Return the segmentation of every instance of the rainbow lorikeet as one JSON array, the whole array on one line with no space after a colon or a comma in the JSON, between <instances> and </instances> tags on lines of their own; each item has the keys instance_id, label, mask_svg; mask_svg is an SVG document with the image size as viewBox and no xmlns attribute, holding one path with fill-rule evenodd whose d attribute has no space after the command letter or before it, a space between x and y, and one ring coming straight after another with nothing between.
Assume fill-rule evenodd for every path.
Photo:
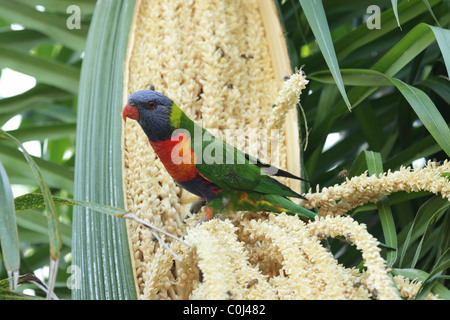
<instances>
[{"instance_id":1,"label":"rainbow lorikeet","mask_svg":"<svg viewBox=\"0 0 450 320\"><path fill-rule=\"evenodd\" d=\"M207 206L205 218L209 220L216 214L223 214L236 211L269 211L278 213L283 212L294 214L307 219L314 219L316 214L292 202L288 197L305 198L268 175L281 176L303 180L287 172L268 165L213 136L205 129L189 119L183 111L170 99L164 95L152 90L141 90L131 94L122 112L123 119L129 118L138 121L148 138L151 145L168 172L180 186L201 198L192 205L191 212L198 212L203 205ZM203 151L214 149L214 156L209 156Z\"/></svg>"}]
</instances>

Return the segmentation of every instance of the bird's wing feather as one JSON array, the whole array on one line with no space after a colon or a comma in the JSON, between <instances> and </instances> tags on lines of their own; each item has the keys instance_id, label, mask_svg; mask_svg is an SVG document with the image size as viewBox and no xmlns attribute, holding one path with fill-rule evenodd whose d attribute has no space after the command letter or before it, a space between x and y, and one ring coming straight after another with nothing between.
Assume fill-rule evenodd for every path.
<instances>
[{"instance_id":1,"label":"bird's wing feather","mask_svg":"<svg viewBox=\"0 0 450 320\"><path fill-rule=\"evenodd\" d=\"M213 137L210 141L203 141L202 151L211 150L211 143L215 143L216 150L221 147L222 155L216 159L222 160L214 163L203 161L197 165L197 170L206 178L212 182L223 188L229 188L255 191L267 194L272 194L284 196L303 198L301 195L295 192L288 187L280 183L267 175L258 163L262 164L257 158L252 157L217 138ZM230 164L230 156L227 157L227 153L233 155L233 160ZM208 156L207 154L203 154L202 157Z\"/></svg>"},{"instance_id":2,"label":"bird's wing feather","mask_svg":"<svg viewBox=\"0 0 450 320\"><path fill-rule=\"evenodd\" d=\"M253 163L263 170L266 174L270 175L275 176L285 177L299 180L311 183L311 182L307 180L300 177L296 176L291 173L278 168L268 164L262 162L258 159L257 158L252 156L237 149L237 151L243 153L245 157L246 158L252 163Z\"/></svg>"}]
</instances>

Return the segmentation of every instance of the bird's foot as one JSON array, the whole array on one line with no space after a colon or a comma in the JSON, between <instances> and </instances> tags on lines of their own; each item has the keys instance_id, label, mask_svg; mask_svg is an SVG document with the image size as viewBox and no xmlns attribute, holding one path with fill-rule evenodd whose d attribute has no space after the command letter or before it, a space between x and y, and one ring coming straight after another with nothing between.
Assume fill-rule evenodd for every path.
<instances>
[{"instance_id":1,"label":"bird's foot","mask_svg":"<svg viewBox=\"0 0 450 320\"><path fill-rule=\"evenodd\" d=\"M200 212L201 208L206 205L206 200L203 198L200 199L195 201L191 204L191 205L189 210L190 214L187 214L183 219L183 223L186 223L186 220L199 212Z\"/></svg>"},{"instance_id":2,"label":"bird's foot","mask_svg":"<svg viewBox=\"0 0 450 320\"><path fill-rule=\"evenodd\" d=\"M195 214L199 212L200 211L202 207L206 205L206 200L202 198L196 201L195 201L191 204L190 211L191 214Z\"/></svg>"},{"instance_id":3,"label":"bird's foot","mask_svg":"<svg viewBox=\"0 0 450 320\"><path fill-rule=\"evenodd\" d=\"M209 220L205 217L207 216L203 217L196 222L193 227L194 228L199 225L200 225L206 221Z\"/></svg>"},{"instance_id":4,"label":"bird's foot","mask_svg":"<svg viewBox=\"0 0 450 320\"><path fill-rule=\"evenodd\" d=\"M223 222L224 218L223 216L219 214L215 215L214 214L212 207L208 206L206 210L206 212L205 216L201 218L201 219L197 221L193 227L195 227L198 225L202 224L202 223L210 220L214 217L220 218Z\"/></svg>"}]
</instances>

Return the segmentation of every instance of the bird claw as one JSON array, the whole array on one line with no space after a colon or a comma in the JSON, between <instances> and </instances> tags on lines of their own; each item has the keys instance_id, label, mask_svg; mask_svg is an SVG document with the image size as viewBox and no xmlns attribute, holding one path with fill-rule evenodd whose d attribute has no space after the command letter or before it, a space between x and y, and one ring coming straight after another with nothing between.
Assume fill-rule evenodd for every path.
<instances>
[{"instance_id":1,"label":"bird claw","mask_svg":"<svg viewBox=\"0 0 450 320\"><path fill-rule=\"evenodd\" d=\"M221 220L221 221L225 221L225 218L220 214L212 215L212 210L208 210L207 214L195 223L193 227L194 229L197 225L201 225L201 224L214 218L217 218Z\"/></svg>"},{"instance_id":2,"label":"bird claw","mask_svg":"<svg viewBox=\"0 0 450 320\"><path fill-rule=\"evenodd\" d=\"M196 201L194 201L191 205L190 210L189 210L191 214L195 214L199 212L200 211L202 207L206 205L206 201L204 199L200 199Z\"/></svg>"},{"instance_id":3,"label":"bird claw","mask_svg":"<svg viewBox=\"0 0 450 320\"><path fill-rule=\"evenodd\" d=\"M206 205L206 200L202 198L201 199L194 201L191 205L189 210L190 214L186 215L183 220L183 223L186 223L186 219L187 219L192 216L191 215L196 214L200 211L202 207Z\"/></svg>"},{"instance_id":4,"label":"bird claw","mask_svg":"<svg viewBox=\"0 0 450 320\"><path fill-rule=\"evenodd\" d=\"M194 228L198 225L199 225L206 221L211 220L214 215L213 213L213 209L209 206L208 205L205 216L201 218L201 219L197 221L193 227Z\"/></svg>"},{"instance_id":5,"label":"bird claw","mask_svg":"<svg viewBox=\"0 0 450 320\"><path fill-rule=\"evenodd\" d=\"M209 219L205 218L207 217L203 217L195 223L193 227L194 228L198 225L200 225Z\"/></svg>"}]
</instances>

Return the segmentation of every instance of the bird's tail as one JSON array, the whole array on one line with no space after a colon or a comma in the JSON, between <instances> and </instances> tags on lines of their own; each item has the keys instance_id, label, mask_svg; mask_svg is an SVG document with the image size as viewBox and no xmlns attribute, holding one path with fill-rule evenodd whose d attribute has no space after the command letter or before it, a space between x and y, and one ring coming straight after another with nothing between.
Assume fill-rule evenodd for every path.
<instances>
[{"instance_id":1,"label":"bird's tail","mask_svg":"<svg viewBox=\"0 0 450 320\"><path fill-rule=\"evenodd\" d=\"M297 215L302 218L313 220L317 217L319 217L319 215L309 210L298 205L287 198L280 196L276 195L272 195L266 194L268 195L264 195L264 199L274 205L284 210L279 211L284 211L288 214L293 214Z\"/></svg>"}]
</instances>

